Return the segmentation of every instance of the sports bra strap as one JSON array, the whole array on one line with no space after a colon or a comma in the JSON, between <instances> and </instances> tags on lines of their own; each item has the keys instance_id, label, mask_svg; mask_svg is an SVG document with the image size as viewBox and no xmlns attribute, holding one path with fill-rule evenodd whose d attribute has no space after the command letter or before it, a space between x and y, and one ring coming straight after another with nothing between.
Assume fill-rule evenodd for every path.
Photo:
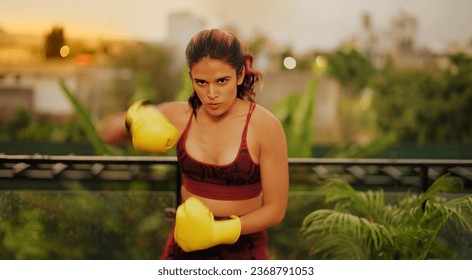
<instances>
[{"instance_id":1,"label":"sports bra strap","mask_svg":"<svg viewBox=\"0 0 472 280\"><path fill-rule=\"evenodd\" d=\"M251 102L250 104L249 111L247 115L246 121L242 136L242 140L245 141L246 141L247 131L248 130L248 126L252 113L254 110L256 106L256 104Z\"/></svg>"},{"instance_id":2,"label":"sports bra strap","mask_svg":"<svg viewBox=\"0 0 472 280\"><path fill-rule=\"evenodd\" d=\"M183 136L185 140L186 139L189 129L190 128L193 116L193 113L190 113L190 116L185 128L181 136L181 139Z\"/></svg>"},{"instance_id":3,"label":"sports bra strap","mask_svg":"<svg viewBox=\"0 0 472 280\"><path fill-rule=\"evenodd\" d=\"M251 102L249 107L249 111L247 115L246 120L245 126L243 130L242 139L244 141L246 141L247 131L249 122L253 112L255 110L256 106L256 104ZM190 128L193 116L193 114L190 114L190 116L185 128L180 138L185 137L184 139L186 139L189 129Z\"/></svg>"}]
</instances>

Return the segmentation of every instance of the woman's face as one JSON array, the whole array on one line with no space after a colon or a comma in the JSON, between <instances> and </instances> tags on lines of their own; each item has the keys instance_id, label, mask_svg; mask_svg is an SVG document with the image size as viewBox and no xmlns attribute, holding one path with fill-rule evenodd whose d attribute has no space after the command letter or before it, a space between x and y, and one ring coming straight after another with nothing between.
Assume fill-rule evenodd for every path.
<instances>
[{"instance_id":1,"label":"woman's face","mask_svg":"<svg viewBox=\"0 0 472 280\"><path fill-rule=\"evenodd\" d=\"M237 96L237 86L241 84L244 78L244 74L237 76L236 71L231 65L222 60L207 58L203 58L192 66L190 73L194 88L198 97L202 103L202 108L208 112L212 116L221 116L229 111L236 100ZM242 72L244 73L244 68Z\"/></svg>"}]
</instances>

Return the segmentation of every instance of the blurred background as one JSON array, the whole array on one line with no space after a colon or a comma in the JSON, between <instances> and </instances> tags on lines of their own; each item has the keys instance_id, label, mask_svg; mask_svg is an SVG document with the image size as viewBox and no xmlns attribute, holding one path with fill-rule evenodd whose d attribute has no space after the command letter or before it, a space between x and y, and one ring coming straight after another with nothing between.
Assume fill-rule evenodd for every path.
<instances>
[{"instance_id":1,"label":"blurred background","mask_svg":"<svg viewBox=\"0 0 472 280\"><path fill-rule=\"evenodd\" d=\"M472 98L471 56L472 52L472 0L448 1L444 0L390 1L357 0L313 1L300 0L252 1L180 0L170 2L157 0L117 1L5 1L0 12L0 152L8 154L44 153L49 154L96 154L76 120L76 110L57 81L62 80L90 114L96 125L107 115L124 110L136 99L149 98L158 102L187 98L189 89L184 61L184 49L190 37L202 28L225 28L238 34L255 56L256 65L265 75L264 87L258 93L256 101L274 112L284 123L290 140L305 138L305 151L290 150L290 156L316 157L355 156L371 157L470 158L472 138L471 116ZM291 135L290 111L302 110L306 116L304 135ZM316 78L316 85L310 85L317 57L328 69ZM309 108L300 109L293 100L309 94ZM29 144L18 145L18 140Z\"/></svg>"},{"instance_id":2,"label":"blurred background","mask_svg":"<svg viewBox=\"0 0 472 280\"><path fill-rule=\"evenodd\" d=\"M174 166L106 162L57 162L37 164L4 160L9 155L80 155L141 155L128 146L110 147L97 135L103 120L127 109L133 101L144 98L156 101L186 100L191 90L183 52L192 35L204 28L222 28L235 32L255 56L255 66L264 73L264 86L257 89L256 102L272 111L281 121L287 134L290 158L305 158L472 159L472 0L241 0L237 1L193 0L74 1L70 0L3 0L0 9L0 160L0 259L158 259L172 222L172 210L176 205L179 173ZM292 238L298 234L303 220L312 210L331 207L320 198L317 185L325 171L321 166L303 168L291 166L291 187L287 217L283 223L269 231L271 239L271 259L333 258L317 255L300 238ZM361 190L370 187L387 193L378 195L380 205L418 191L418 175L428 173L427 168L409 167L405 170L373 166L360 173L357 168L351 172L362 179L356 187ZM435 245L418 249L419 244L400 246L408 252L391 255L367 255L363 258L416 258L420 251L423 258L472 259L471 226L469 231L446 232L447 250L434 238ZM425 233L397 230L406 233L405 240L436 236L425 226ZM456 169L471 186L470 162L465 168ZM448 169L440 167L440 171L430 169L430 178L436 179ZM378 186L378 173L394 174ZM418 220L408 224L408 219L395 219L405 223L407 228L417 228ZM410 212L409 204L418 200L414 197L401 204ZM374 184L364 186L372 169ZM347 234L342 250L346 252L344 244L351 244L352 234ZM358 242L362 248L369 248L362 236ZM372 224L373 214L369 212L366 216ZM436 231L442 228L431 222Z\"/></svg>"}]
</instances>

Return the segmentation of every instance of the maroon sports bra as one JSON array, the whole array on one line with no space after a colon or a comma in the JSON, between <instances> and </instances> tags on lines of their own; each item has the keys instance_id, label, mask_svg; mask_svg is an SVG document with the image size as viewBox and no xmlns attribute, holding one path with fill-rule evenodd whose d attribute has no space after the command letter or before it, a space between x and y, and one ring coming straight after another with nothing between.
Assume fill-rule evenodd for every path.
<instances>
[{"instance_id":1,"label":"maroon sports bra","mask_svg":"<svg viewBox=\"0 0 472 280\"><path fill-rule=\"evenodd\" d=\"M250 156L246 140L248 126L252 113L255 108L255 104L250 102L250 106L243 132L240 147L236 157L231 164L223 165L218 165L205 163L192 158L188 153L186 149L186 141L189 129L191 125L193 114L190 117L185 129L180 138L177 145L177 156L182 175L183 184L188 191L196 195L212 199L229 200L240 200L252 198L257 196L262 192L260 172L260 165L255 163Z\"/></svg>"}]
</instances>

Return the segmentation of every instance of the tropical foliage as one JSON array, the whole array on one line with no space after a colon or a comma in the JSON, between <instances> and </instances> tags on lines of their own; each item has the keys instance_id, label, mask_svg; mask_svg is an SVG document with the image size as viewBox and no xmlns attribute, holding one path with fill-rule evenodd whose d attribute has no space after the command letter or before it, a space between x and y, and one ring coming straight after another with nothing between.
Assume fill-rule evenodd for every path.
<instances>
[{"instance_id":1,"label":"tropical foliage","mask_svg":"<svg viewBox=\"0 0 472 280\"><path fill-rule=\"evenodd\" d=\"M341 48L328 56L329 67L327 74L338 82L345 94L340 95L339 110L344 144L352 145L355 140L354 134L362 131L372 132L371 139L387 134L393 134L398 143L416 143L421 145L431 143L468 143L472 141L471 124L468 120L472 117L470 108L472 104L472 57L464 53L457 53L451 54L447 57L447 66L440 67L436 61L425 59L424 65L413 68L403 68L396 66L390 59L383 68L374 69L369 58L355 49ZM366 94L366 89L372 91L372 102L370 107L359 113L356 106Z\"/></svg>"},{"instance_id":2,"label":"tropical foliage","mask_svg":"<svg viewBox=\"0 0 472 280\"><path fill-rule=\"evenodd\" d=\"M369 58L364 54L353 48L341 48L329 55L328 60L329 67L328 70L328 74L336 79L341 85L347 94L350 95L357 94L368 85L374 74L374 68Z\"/></svg>"},{"instance_id":3,"label":"tropical foliage","mask_svg":"<svg viewBox=\"0 0 472 280\"><path fill-rule=\"evenodd\" d=\"M313 135L312 124L314 113L316 94L317 89L320 76L325 72L327 66L324 58L320 57L317 63L315 63L312 70L313 74L302 94L292 94L288 95L280 102L272 107L272 111L282 123L286 134L288 145L288 153L289 157L311 157L312 153L313 139Z\"/></svg>"},{"instance_id":4,"label":"tropical foliage","mask_svg":"<svg viewBox=\"0 0 472 280\"><path fill-rule=\"evenodd\" d=\"M11 259L15 260L28 259L38 260L45 259L57 259L61 260L74 259L82 260L87 259L158 259L171 226L171 222L166 220L164 209L175 202L173 192L88 192L71 182L69 192L59 191L54 192L36 191L21 192L15 191L0 191L0 259Z\"/></svg>"},{"instance_id":5,"label":"tropical foliage","mask_svg":"<svg viewBox=\"0 0 472 280\"><path fill-rule=\"evenodd\" d=\"M101 155L119 155L120 153L118 150L106 145L104 141L100 138L96 130L95 123L90 114L81 103L76 96L68 87L62 79L60 85L64 93L70 102L75 111L79 127L83 130L85 135L90 143L91 143L95 150L96 154Z\"/></svg>"},{"instance_id":6,"label":"tropical foliage","mask_svg":"<svg viewBox=\"0 0 472 280\"><path fill-rule=\"evenodd\" d=\"M8 142L29 141L59 143L63 142L76 143L84 140L85 136L83 132L76 124L74 120L70 119L62 119L60 120L44 117L35 116L30 112L25 109L17 109L12 117L9 121L0 122L0 142Z\"/></svg>"},{"instance_id":7,"label":"tropical foliage","mask_svg":"<svg viewBox=\"0 0 472 280\"><path fill-rule=\"evenodd\" d=\"M460 181L449 175L445 175L435 181L427 191L418 195L409 192L402 197L388 198L382 189L362 191L356 190L345 181L337 178L330 179L319 190L326 204L333 206L322 209L318 209L307 215L304 219L300 233L305 241L309 254L317 259L453 259L457 257L456 248L443 237L445 233L452 235L463 232L472 233L472 195L460 195L454 198L448 192L459 189L462 185Z\"/></svg>"},{"instance_id":8,"label":"tropical foliage","mask_svg":"<svg viewBox=\"0 0 472 280\"><path fill-rule=\"evenodd\" d=\"M123 79L116 79L113 91L113 99L119 98L124 102L121 109L126 109L134 99L138 99L152 95L152 100L156 102L168 101L173 99L180 86L179 80L180 71L184 66L183 62L179 63L176 59L172 49L159 45L148 43L140 42L126 48L111 57L110 60L117 69L125 69L130 70L132 78L132 84L129 80Z\"/></svg>"},{"instance_id":9,"label":"tropical foliage","mask_svg":"<svg viewBox=\"0 0 472 280\"><path fill-rule=\"evenodd\" d=\"M379 128L385 132L395 131L400 142L420 143L470 143L472 139L472 125L469 121L472 117L472 67L472 57L462 54L454 54L449 57L450 66L444 70L432 67L421 69L399 69L391 65L385 68L375 79L372 84L375 93L373 101L373 107L375 111Z\"/></svg>"},{"instance_id":10,"label":"tropical foliage","mask_svg":"<svg viewBox=\"0 0 472 280\"><path fill-rule=\"evenodd\" d=\"M327 73L330 77L335 79L341 87L341 93L338 100L338 114L341 138L336 145L325 157L347 157L351 158L366 157L370 157L386 149L397 141L396 136L394 131L390 131L379 133L375 113L372 106L372 102L373 91L369 88L375 75L375 70L371 61L368 56L354 48L343 47L328 55L328 61L329 67Z\"/></svg>"}]
</instances>

